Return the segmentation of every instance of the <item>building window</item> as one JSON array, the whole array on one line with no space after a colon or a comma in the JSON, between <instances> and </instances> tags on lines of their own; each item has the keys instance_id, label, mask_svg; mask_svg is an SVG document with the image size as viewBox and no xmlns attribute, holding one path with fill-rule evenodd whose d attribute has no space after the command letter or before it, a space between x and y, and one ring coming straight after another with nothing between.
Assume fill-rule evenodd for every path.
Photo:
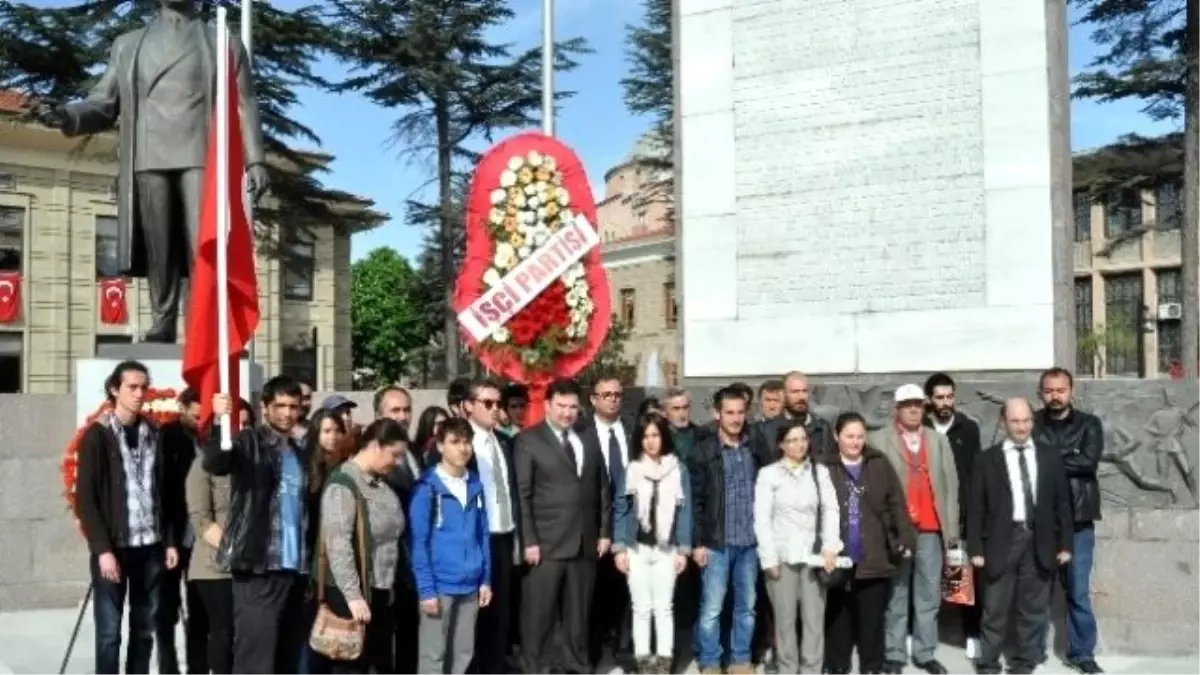
<instances>
[{"instance_id":1,"label":"building window","mask_svg":"<svg viewBox=\"0 0 1200 675\"><path fill-rule=\"evenodd\" d=\"M26 213L23 207L0 206L0 271L7 271L22 272L23 248Z\"/></svg>"},{"instance_id":2,"label":"building window","mask_svg":"<svg viewBox=\"0 0 1200 675\"><path fill-rule=\"evenodd\" d=\"M664 308L665 324L667 329L676 329L678 319L676 290L674 282L669 282L664 284Z\"/></svg>"},{"instance_id":3,"label":"building window","mask_svg":"<svg viewBox=\"0 0 1200 675\"><path fill-rule=\"evenodd\" d=\"M1131 230L1142 227L1142 198L1139 188L1124 188L1116 191L1106 199L1105 207L1105 238L1112 239Z\"/></svg>"},{"instance_id":4,"label":"building window","mask_svg":"<svg viewBox=\"0 0 1200 675\"><path fill-rule=\"evenodd\" d=\"M121 275L118 252L118 219L113 216L96 216L95 221L95 239L96 273L97 278L104 278L117 277Z\"/></svg>"},{"instance_id":5,"label":"building window","mask_svg":"<svg viewBox=\"0 0 1200 675\"><path fill-rule=\"evenodd\" d=\"M0 393L22 393L23 385L23 333L19 331L2 331L0 335Z\"/></svg>"},{"instance_id":6,"label":"building window","mask_svg":"<svg viewBox=\"0 0 1200 675\"><path fill-rule=\"evenodd\" d=\"M297 233L289 234L290 240L286 247L283 263L283 294L285 299L304 301L312 301L315 271L315 244L311 237Z\"/></svg>"},{"instance_id":7,"label":"building window","mask_svg":"<svg viewBox=\"0 0 1200 675\"><path fill-rule=\"evenodd\" d=\"M1091 240L1091 212L1092 200L1090 194L1087 190L1073 192L1073 214L1075 230L1074 242L1084 242Z\"/></svg>"},{"instance_id":8,"label":"building window","mask_svg":"<svg viewBox=\"0 0 1200 675\"><path fill-rule=\"evenodd\" d=\"M300 344L298 345L285 345L282 349L282 374L286 375L303 382L317 383L317 350L315 346Z\"/></svg>"},{"instance_id":9,"label":"building window","mask_svg":"<svg viewBox=\"0 0 1200 675\"><path fill-rule=\"evenodd\" d=\"M620 319L624 326L631 328L635 327L636 313L636 296L635 289L629 288L625 288L620 291Z\"/></svg>"},{"instance_id":10,"label":"building window","mask_svg":"<svg viewBox=\"0 0 1200 675\"><path fill-rule=\"evenodd\" d=\"M102 347L106 345L123 345L132 343L132 336L120 334L99 334L95 336L95 355L101 358Z\"/></svg>"},{"instance_id":11,"label":"building window","mask_svg":"<svg viewBox=\"0 0 1200 675\"><path fill-rule=\"evenodd\" d=\"M1159 184L1155 190L1156 212L1156 229L1161 230L1177 230L1181 228L1183 213L1182 186L1181 180Z\"/></svg>"},{"instance_id":12,"label":"building window","mask_svg":"<svg viewBox=\"0 0 1200 675\"><path fill-rule=\"evenodd\" d=\"M1142 343L1143 276L1141 272L1106 277L1105 292L1106 318L1104 336L1104 348L1106 371L1108 375L1136 376L1142 372L1140 348Z\"/></svg>"},{"instance_id":13,"label":"building window","mask_svg":"<svg viewBox=\"0 0 1200 675\"><path fill-rule=\"evenodd\" d=\"M1076 278L1074 293L1077 342L1076 372L1081 375L1094 375L1095 357L1094 351L1086 346L1087 340L1086 336L1092 332L1093 313L1092 309L1093 293L1093 283L1090 277Z\"/></svg>"},{"instance_id":14,"label":"building window","mask_svg":"<svg viewBox=\"0 0 1200 675\"><path fill-rule=\"evenodd\" d=\"M1163 314L1155 308L1158 320L1156 327L1158 338L1158 358L1160 374L1170 373L1173 363L1182 362L1182 321L1178 319L1164 318ZM1181 308L1184 301L1180 269L1163 269L1156 271L1157 300L1160 308L1164 305L1179 304Z\"/></svg>"}]
</instances>

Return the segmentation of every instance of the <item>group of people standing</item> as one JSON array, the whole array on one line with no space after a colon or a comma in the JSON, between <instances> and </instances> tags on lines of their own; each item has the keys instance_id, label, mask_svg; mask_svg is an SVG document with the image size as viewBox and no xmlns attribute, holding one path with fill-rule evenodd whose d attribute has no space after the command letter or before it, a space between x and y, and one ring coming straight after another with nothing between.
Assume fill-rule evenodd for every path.
<instances>
[{"instance_id":1,"label":"group of people standing","mask_svg":"<svg viewBox=\"0 0 1200 675\"><path fill-rule=\"evenodd\" d=\"M843 412L831 423L811 411L808 380L798 372L762 386L757 396L762 418L750 420L756 392L743 383L723 387L713 395L713 421L695 425L688 393L680 388L641 403L634 417L622 416L624 392L617 377L600 376L586 395L572 379L549 384L541 423L518 429L529 396L523 388L486 379L451 383L446 408L426 408L413 425L412 398L397 386L375 394L375 420L363 428L354 423L355 403L335 394L311 411L311 388L284 375L265 382L258 407L220 395L211 402L216 416L239 415L240 430L224 448L218 426L201 435L196 394L180 394L181 420L158 430L140 414L150 375L142 363L119 363L105 385L112 409L86 431L80 450L77 508L91 554L98 673L118 672L124 601L131 610L126 672L146 672L157 639L160 672L178 672L173 631L185 606L188 672L420 672L425 673L592 672L606 655L627 672L682 672L694 658L703 672L752 673L760 661L776 672L850 672L856 650L859 672L900 672L909 662L928 673L948 672L936 658L944 565L974 566L977 602L963 617L978 672L996 672L1011 615L1018 635L1008 672L1030 672L1045 660L1052 579L1061 576L1068 599L1068 662L1082 672L1101 672L1094 660L1096 633L1088 587L1099 495L1095 474L1104 439L1098 419L1072 407L1071 373L1057 367L1042 374L1039 412L1023 399L1006 401L1001 418L1004 440L982 450L978 425L955 409L954 381L942 373L896 390L892 423L874 430L858 412ZM362 626L363 648L353 660L326 653L311 638L329 616Z\"/></svg>"}]
</instances>

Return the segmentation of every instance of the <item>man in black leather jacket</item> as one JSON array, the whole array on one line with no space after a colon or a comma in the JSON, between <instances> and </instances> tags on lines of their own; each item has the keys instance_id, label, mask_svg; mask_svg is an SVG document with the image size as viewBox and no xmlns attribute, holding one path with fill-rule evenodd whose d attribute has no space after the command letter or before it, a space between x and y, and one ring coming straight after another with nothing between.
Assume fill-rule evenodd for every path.
<instances>
[{"instance_id":1,"label":"man in black leather jacket","mask_svg":"<svg viewBox=\"0 0 1200 675\"><path fill-rule=\"evenodd\" d=\"M1035 414L1033 438L1036 446L1056 448L1060 453L1069 482L1075 528L1074 555L1061 574L1067 603L1067 665L1082 673L1103 673L1094 660L1098 631L1090 595L1090 581L1095 543L1094 523L1101 519L1101 496L1097 473L1104 446L1104 437L1102 423L1096 416L1073 408L1073 377L1067 369L1056 367L1042 373L1039 383L1039 395L1045 406Z\"/></svg>"}]
</instances>

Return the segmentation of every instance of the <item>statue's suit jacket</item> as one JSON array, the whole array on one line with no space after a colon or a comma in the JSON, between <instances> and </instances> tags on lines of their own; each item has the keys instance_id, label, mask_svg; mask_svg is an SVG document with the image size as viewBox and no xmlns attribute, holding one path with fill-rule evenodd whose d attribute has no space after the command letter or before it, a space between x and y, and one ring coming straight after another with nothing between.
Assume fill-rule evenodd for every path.
<instances>
[{"instance_id":1,"label":"statue's suit jacket","mask_svg":"<svg viewBox=\"0 0 1200 675\"><path fill-rule=\"evenodd\" d=\"M66 106L67 120L62 132L69 136L98 133L117 127L119 132L118 219L118 260L123 274L143 278L146 273L146 260L134 176L137 143L143 140L138 138L138 62L148 27L122 34L113 43L105 71L84 100ZM230 38L238 95L246 166L265 163L260 117L245 51L236 35L231 33ZM202 39L195 41L204 51L202 61L205 72L207 109L212 110L215 102L216 76L215 46L216 26L197 21L191 29L202 32ZM181 48L172 53L157 56L160 72L151 82L153 87L168 76L171 67L186 55ZM196 129L203 137L193 141L207 144L208 129Z\"/></svg>"}]
</instances>

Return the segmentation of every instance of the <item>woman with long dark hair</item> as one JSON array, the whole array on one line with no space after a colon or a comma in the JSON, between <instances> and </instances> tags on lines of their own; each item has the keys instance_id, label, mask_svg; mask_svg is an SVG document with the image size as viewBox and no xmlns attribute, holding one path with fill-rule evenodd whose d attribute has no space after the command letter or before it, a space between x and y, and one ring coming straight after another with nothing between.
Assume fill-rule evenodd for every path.
<instances>
[{"instance_id":1,"label":"woman with long dark hair","mask_svg":"<svg viewBox=\"0 0 1200 675\"><path fill-rule=\"evenodd\" d=\"M342 416L333 411L320 409L311 416L304 440L304 450L308 465L308 480L306 500L307 514L306 551L315 551L320 521L321 495L330 474L346 459L345 450L346 427ZM328 672L327 664L315 658L306 640L300 655L299 672L304 675ZM310 625L317 609L314 603L307 603L305 609L308 615L306 625Z\"/></svg>"},{"instance_id":2,"label":"woman with long dark hair","mask_svg":"<svg viewBox=\"0 0 1200 675\"><path fill-rule=\"evenodd\" d=\"M441 460L437 456L437 436L442 424L449 418L449 413L441 407L431 406L423 411L419 417L411 450L421 463L422 468L434 466Z\"/></svg>"},{"instance_id":3,"label":"woman with long dark hair","mask_svg":"<svg viewBox=\"0 0 1200 675\"><path fill-rule=\"evenodd\" d=\"M686 466L675 456L670 428L664 416L651 414L641 418L633 431L625 493L615 497L614 549L617 568L627 575L632 607L632 630L635 655L640 673L673 673L672 662L675 633L673 599L676 577L685 569L692 542L691 485ZM656 650L651 652L653 633Z\"/></svg>"},{"instance_id":4,"label":"woman with long dark hair","mask_svg":"<svg viewBox=\"0 0 1200 675\"><path fill-rule=\"evenodd\" d=\"M844 586L830 588L827 592L824 665L827 673L850 673L852 652L857 646L861 673L884 673L885 639L884 618L889 596L890 581L900 559L911 556L917 535L908 513L903 489L895 471L883 453L866 445L866 422L858 412L846 412L838 416L834 425L837 455L829 460L829 471L840 509L841 538L845 553L853 563Z\"/></svg>"}]
</instances>

